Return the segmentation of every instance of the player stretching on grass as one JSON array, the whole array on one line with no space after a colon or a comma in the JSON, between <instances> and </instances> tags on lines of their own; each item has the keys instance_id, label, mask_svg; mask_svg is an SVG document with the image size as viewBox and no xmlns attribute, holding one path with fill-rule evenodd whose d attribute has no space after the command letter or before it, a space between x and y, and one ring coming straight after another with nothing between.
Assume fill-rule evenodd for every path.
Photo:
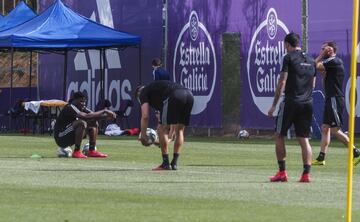
<instances>
[{"instance_id":1,"label":"player stretching on grass","mask_svg":"<svg viewBox=\"0 0 360 222\"><path fill-rule=\"evenodd\" d=\"M169 81L161 80L159 81L155 81L145 86L139 86L135 92L135 96L141 105L141 137L140 139L143 145L148 146L146 135L146 130L148 127L149 116L150 110L150 106L160 111L160 120L158 129L159 139L162 155L162 164L152 170L170 170L170 165L172 170L177 170L177 161L181 151L184 141L184 129L189 123L193 102L193 96L190 90L179 84ZM175 138L172 163L169 163L168 148L169 141L168 138L168 126L170 125L174 126Z\"/></svg>"},{"instance_id":2,"label":"player stretching on grass","mask_svg":"<svg viewBox=\"0 0 360 222\"><path fill-rule=\"evenodd\" d=\"M299 182L310 182L310 172L312 156L311 146L308 139L309 135L313 111L312 100L312 93L315 82L315 63L313 58L312 58L302 51L299 45L300 41L299 35L292 32L285 36L284 42L287 53L284 57L281 71L272 106L268 111L268 115L272 117L281 94L284 89L285 95L284 101L280 105L278 115L276 121L276 131L275 135L276 141L276 155L278 162L279 170L275 175L270 178L270 182L287 182L288 179L285 166L286 152L284 137L287 135L287 132L291 125L294 124L296 136L302 150L303 168L303 172Z\"/></svg>"},{"instance_id":3,"label":"player stretching on grass","mask_svg":"<svg viewBox=\"0 0 360 222\"><path fill-rule=\"evenodd\" d=\"M63 147L71 146L75 144L74 151L72 155L73 158L101 157L107 157L107 155L95 150L96 143L96 139L98 132L98 126L97 119L103 118L116 119L116 114L111 111L106 109L95 112L90 111L85 107L86 101L85 95L81 92L76 92L73 96L70 103L63 108L56 121L54 129L54 137L56 142L58 146ZM86 134L90 135L89 136L89 151L87 155L82 154L81 149L81 143Z\"/></svg>"},{"instance_id":4,"label":"player stretching on grass","mask_svg":"<svg viewBox=\"0 0 360 222\"><path fill-rule=\"evenodd\" d=\"M336 56L337 47L335 42L324 42L319 55L315 60L317 69L318 69L322 76L325 90L325 104L323 118L323 123L321 127L322 133L320 152L316 160L313 161L312 165L325 165L325 155L328 149L330 142L331 134L335 135L343 144L347 146L349 142L348 136L341 130L342 122L342 115L344 107L344 96L342 88L345 71L342 60ZM354 147L353 149L354 165L357 165L360 161L360 151Z\"/></svg>"}]
</instances>

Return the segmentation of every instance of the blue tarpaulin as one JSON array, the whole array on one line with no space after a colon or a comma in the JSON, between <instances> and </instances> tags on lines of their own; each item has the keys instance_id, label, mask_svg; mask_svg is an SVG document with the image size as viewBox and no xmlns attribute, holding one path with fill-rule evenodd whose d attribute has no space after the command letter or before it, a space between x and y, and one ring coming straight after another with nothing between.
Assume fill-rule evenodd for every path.
<instances>
[{"instance_id":1,"label":"blue tarpaulin","mask_svg":"<svg viewBox=\"0 0 360 222\"><path fill-rule=\"evenodd\" d=\"M60 1L60 0L56 0L53 5L52 5L41 14L26 22L15 27L0 32L0 47L5 48L44 49L78 49L99 48L122 47L139 45L141 41L140 37L129 33L119 31L95 22L83 16L76 13L66 6Z\"/></svg>"},{"instance_id":2,"label":"blue tarpaulin","mask_svg":"<svg viewBox=\"0 0 360 222\"><path fill-rule=\"evenodd\" d=\"M22 1L20 1L14 9L6 16L5 17L1 16L0 21L0 31L15 27L35 17L37 15L36 14L27 4Z\"/></svg>"}]
</instances>

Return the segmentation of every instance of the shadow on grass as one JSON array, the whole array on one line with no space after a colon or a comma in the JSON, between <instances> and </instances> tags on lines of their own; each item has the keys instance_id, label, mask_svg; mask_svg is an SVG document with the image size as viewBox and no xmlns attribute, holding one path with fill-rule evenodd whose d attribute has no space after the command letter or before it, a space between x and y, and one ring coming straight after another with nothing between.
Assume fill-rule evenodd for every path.
<instances>
[{"instance_id":1,"label":"shadow on grass","mask_svg":"<svg viewBox=\"0 0 360 222\"><path fill-rule=\"evenodd\" d=\"M188 164L184 166L200 167L240 167L253 166L257 167L255 166L268 166L265 164L231 164L233 165L227 164Z\"/></svg>"},{"instance_id":2,"label":"shadow on grass","mask_svg":"<svg viewBox=\"0 0 360 222\"><path fill-rule=\"evenodd\" d=\"M2 157L3 159L10 158L10 159L12 158L16 159L17 158L31 158L31 156L0 156L0 160ZM48 158L52 159L57 158L55 159L59 159L59 157L55 156L48 156L50 157L44 156L39 157L43 159L48 159ZM60 158L62 159L68 159L66 158Z\"/></svg>"},{"instance_id":3,"label":"shadow on grass","mask_svg":"<svg viewBox=\"0 0 360 222\"><path fill-rule=\"evenodd\" d=\"M152 170L140 169L94 169L88 168L90 169L33 169L30 171L47 172L123 172L128 171L145 172L150 171Z\"/></svg>"}]
</instances>

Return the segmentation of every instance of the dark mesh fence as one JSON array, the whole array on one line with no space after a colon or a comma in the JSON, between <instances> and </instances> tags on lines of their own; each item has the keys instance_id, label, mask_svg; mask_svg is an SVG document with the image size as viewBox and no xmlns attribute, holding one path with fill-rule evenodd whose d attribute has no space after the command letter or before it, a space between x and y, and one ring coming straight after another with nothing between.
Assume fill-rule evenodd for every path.
<instances>
[{"instance_id":1,"label":"dark mesh fence","mask_svg":"<svg viewBox=\"0 0 360 222\"><path fill-rule=\"evenodd\" d=\"M223 116L218 118L222 118L222 128L190 128L187 132L188 134L210 136L236 136L239 130L240 126L240 109L241 89L242 85L240 77L240 33L224 33L222 37L222 68L221 72L222 76L221 80L222 82L222 106Z\"/></svg>"}]
</instances>

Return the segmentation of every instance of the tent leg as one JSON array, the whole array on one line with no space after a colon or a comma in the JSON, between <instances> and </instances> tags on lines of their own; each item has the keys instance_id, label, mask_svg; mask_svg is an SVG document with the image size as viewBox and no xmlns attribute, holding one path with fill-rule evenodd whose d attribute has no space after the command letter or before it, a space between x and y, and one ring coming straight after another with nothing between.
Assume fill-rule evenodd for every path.
<instances>
[{"instance_id":1,"label":"tent leg","mask_svg":"<svg viewBox=\"0 0 360 222\"><path fill-rule=\"evenodd\" d=\"M102 50L103 56L102 55L103 61L102 65L103 64L102 70L103 80L102 84L103 82L103 95L102 99L104 100L106 99L106 95L105 82L105 67L106 61L105 63L106 59L106 50L104 49Z\"/></svg>"},{"instance_id":2,"label":"tent leg","mask_svg":"<svg viewBox=\"0 0 360 222\"><path fill-rule=\"evenodd\" d=\"M9 111L12 107L12 103L13 97L12 93L13 87L13 82L14 66L13 68L14 62L14 48L11 48L11 59L10 76L10 91L9 95L10 93L9 106ZM12 114L10 111L9 114L9 129L12 130Z\"/></svg>"},{"instance_id":3,"label":"tent leg","mask_svg":"<svg viewBox=\"0 0 360 222\"><path fill-rule=\"evenodd\" d=\"M142 71L141 67L142 63L142 52L141 47L142 49L142 44L140 43L138 47L139 55L138 54L139 58L139 85L142 84L142 75L141 77Z\"/></svg>"},{"instance_id":4,"label":"tent leg","mask_svg":"<svg viewBox=\"0 0 360 222\"><path fill-rule=\"evenodd\" d=\"M66 90L67 78L67 74L68 58L68 52L66 49L64 57L64 73L63 88L63 100L66 101Z\"/></svg>"},{"instance_id":5,"label":"tent leg","mask_svg":"<svg viewBox=\"0 0 360 222\"><path fill-rule=\"evenodd\" d=\"M104 58L103 60L104 56L104 50L102 49L100 49L99 54L100 52L99 56L100 60L100 92L99 101L100 101L104 100L105 96L104 91L105 91L104 82ZM95 100L95 108L97 104L97 103Z\"/></svg>"},{"instance_id":6,"label":"tent leg","mask_svg":"<svg viewBox=\"0 0 360 222\"><path fill-rule=\"evenodd\" d=\"M31 95L32 97L31 92L31 88L32 82L31 84L32 78L32 51L30 51L30 55L29 68L29 100L31 100Z\"/></svg>"}]
</instances>

